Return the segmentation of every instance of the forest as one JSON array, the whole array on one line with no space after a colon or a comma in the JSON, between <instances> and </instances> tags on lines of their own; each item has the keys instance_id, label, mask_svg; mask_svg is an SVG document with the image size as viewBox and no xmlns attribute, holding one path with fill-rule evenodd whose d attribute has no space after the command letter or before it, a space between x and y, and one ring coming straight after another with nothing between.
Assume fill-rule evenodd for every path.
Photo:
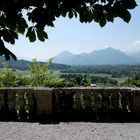
<instances>
[{"instance_id":1,"label":"forest","mask_svg":"<svg viewBox=\"0 0 140 140\"><path fill-rule=\"evenodd\" d=\"M66 79L67 76L70 80L70 77L80 77L84 78L86 77L90 78L91 82L91 83L96 84L102 86L139 86L140 72L140 65L92 65L88 66L73 66L70 68L61 70L61 72Z\"/></svg>"}]
</instances>

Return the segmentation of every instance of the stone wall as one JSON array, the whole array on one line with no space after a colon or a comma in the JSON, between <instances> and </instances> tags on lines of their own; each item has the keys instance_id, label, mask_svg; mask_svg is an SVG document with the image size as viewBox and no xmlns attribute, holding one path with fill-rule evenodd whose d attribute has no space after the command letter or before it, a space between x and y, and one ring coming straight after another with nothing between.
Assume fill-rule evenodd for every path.
<instances>
[{"instance_id":1,"label":"stone wall","mask_svg":"<svg viewBox=\"0 0 140 140\"><path fill-rule=\"evenodd\" d=\"M64 88L60 89L46 88L32 88L20 87L18 88L0 88L0 118L25 119L33 119L42 116L55 116L59 115L63 116L67 116L75 114L85 115L106 114L106 115L111 114L123 114L140 116L140 89L136 88L93 88L89 87L86 88L82 87Z\"/></svg>"}]
</instances>

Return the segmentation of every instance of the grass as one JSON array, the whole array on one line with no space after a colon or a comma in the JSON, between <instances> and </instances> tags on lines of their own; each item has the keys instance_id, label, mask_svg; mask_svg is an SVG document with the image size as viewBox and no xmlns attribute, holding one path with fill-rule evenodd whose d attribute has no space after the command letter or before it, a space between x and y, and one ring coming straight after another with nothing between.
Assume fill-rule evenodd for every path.
<instances>
[{"instance_id":1,"label":"grass","mask_svg":"<svg viewBox=\"0 0 140 140\"><path fill-rule=\"evenodd\" d=\"M103 78L108 77L110 79L118 81L119 84L124 82L127 78L128 77L117 77L113 78L111 74L97 73L63 73L69 75L70 74L83 75L84 76L85 75L89 76L102 77Z\"/></svg>"}]
</instances>

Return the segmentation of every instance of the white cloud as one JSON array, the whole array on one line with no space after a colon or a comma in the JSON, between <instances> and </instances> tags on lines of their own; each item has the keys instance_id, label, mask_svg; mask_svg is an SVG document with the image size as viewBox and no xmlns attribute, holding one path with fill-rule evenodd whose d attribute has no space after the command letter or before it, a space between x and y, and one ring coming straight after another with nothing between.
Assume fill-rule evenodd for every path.
<instances>
[{"instance_id":1,"label":"white cloud","mask_svg":"<svg viewBox=\"0 0 140 140\"><path fill-rule=\"evenodd\" d=\"M133 46L140 45L140 40L137 40L133 42Z\"/></svg>"}]
</instances>

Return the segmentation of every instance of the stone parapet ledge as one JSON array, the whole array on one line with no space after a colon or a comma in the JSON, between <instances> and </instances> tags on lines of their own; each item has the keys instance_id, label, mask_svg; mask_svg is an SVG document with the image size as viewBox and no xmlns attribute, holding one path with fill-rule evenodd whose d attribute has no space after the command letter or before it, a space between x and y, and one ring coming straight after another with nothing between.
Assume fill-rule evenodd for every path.
<instances>
[{"instance_id":1,"label":"stone parapet ledge","mask_svg":"<svg viewBox=\"0 0 140 140\"><path fill-rule=\"evenodd\" d=\"M12 114L16 114L20 115L25 114L30 116L34 116L49 115L56 114L60 112L81 112L82 107L83 111L87 112L86 109L89 105L88 101L90 101L90 105L92 105L91 101L92 102L94 103L93 107L93 111L98 112L107 112L114 111L118 113L127 112L131 112L131 114L133 114L140 115L140 88L120 87L66 87L62 88L32 87L3 87L5 88L0 88L0 115L5 114L3 113ZM89 94L92 95L89 100ZM74 105L70 106L71 102ZM61 97L65 95L65 98ZM85 100L82 102L81 104L81 100ZM65 100L64 102L61 100ZM113 107L112 111L111 107ZM66 109L69 108L69 110ZM59 109L61 108L62 110Z\"/></svg>"}]
</instances>

